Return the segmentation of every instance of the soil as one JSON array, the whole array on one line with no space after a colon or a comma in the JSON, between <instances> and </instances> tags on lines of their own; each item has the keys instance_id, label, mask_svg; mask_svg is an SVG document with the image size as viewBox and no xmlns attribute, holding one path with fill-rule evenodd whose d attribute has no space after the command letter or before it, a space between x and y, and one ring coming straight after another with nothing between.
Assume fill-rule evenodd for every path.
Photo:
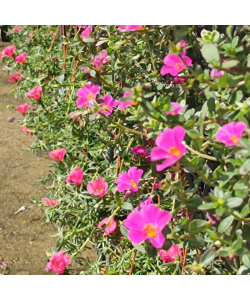
<instances>
[{"instance_id":1,"label":"soil","mask_svg":"<svg viewBox=\"0 0 250 300\"><path fill-rule=\"evenodd\" d=\"M15 275L40 275L55 274L52 272L46 272L45 269L47 260L46 251L51 253L50 244L53 250L57 239L50 237L57 233L57 229L50 226L42 226L44 220L41 220L43 213L40 207L32 207L31 199L41 199L47 195L42 191L42 186L38 182L39 178L45 177L49 170L49 165L52 161L48 158L47 153L37 153L33 154L22 149L30 145L35 138L20 130L20 126L19 121L22 120L22 115L14 109L7 109L6 106L12 104L16 106L23 104L25 100L15 98L10 92L15 87L15 83L8 82L8 78L12 75L1 69L5 66L0 62L0 257L7 263L8 269L8 274ZM85 252L84 256L88 256L91 260L96 256L91 250ZM0 42L0 52L6 47L11 44ZM25 210L15 214L16 210L25 205ZM14 122L8 122L9 118L14 118Z\"/></svg>"}]
</instances>

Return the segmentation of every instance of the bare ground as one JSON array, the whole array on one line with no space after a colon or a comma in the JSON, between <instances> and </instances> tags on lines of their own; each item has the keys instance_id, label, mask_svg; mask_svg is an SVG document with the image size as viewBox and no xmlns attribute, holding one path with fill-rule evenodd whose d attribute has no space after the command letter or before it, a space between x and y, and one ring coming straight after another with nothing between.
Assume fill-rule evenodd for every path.
<instances>
[{"instance_id":1,"label":"bare ground","mask_svg":"<svg viewBox=\"0 0 250 300\"><path fill-rule=\"evenodd\" d=\"M22 119L21 115L18 111L5 109L10 104L17 106L26 103L20 99L16 100L10 92L16 84L8 82L8 77L13 76L2 70L4 65L0 63L0 258L3 258L7 263L10 275L26 275L30 274L34 275L53 274L45 271L46 263L46 251L51 252L48 244L55 245L55 239L50 236L57 233L57 229L47 226L42 226L42 212L40 208L34 207L30 208L32 199L40 199L46 196L42 191L42 187L36 179L45 176L48 172L51 161L45 154L32 154L21 149L30 145L34 137L31 137L26 133L20 130L20 125L18 121ZM0 43L0 53L10 43ZM26 206L25 210L16 214L14 213L22 206ZM94 253L91 250L84 256L95 257ZM8 122L8 118L14 118L14 122Z\"/></svg>"}]
</instances>

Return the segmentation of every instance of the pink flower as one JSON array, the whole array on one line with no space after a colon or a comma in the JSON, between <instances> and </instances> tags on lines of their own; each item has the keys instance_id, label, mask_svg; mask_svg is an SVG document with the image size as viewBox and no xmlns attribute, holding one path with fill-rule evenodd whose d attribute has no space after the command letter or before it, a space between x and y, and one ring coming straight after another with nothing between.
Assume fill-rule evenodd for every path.
<instances>
[{"instance_id":1,"label":"pink flower","mask_svg":"<svg viewBox=\"0 0 250 300\"><path fill-rule=\"evenodd\" d=\"M31 105L29 105L25 103L26 104L21 105L15 108L19 111L19 112L23 114L23 115L26 114L27 111L30 106Z\"/></svg>"},{"instance_id":2,"label":"pink flower","mask_svg":"<svg viewBox=\"0 0 250 300\"><path fill-rule=\"evenodd\" d=\"M54 254L49 258L49 262L47 264L46 271L48 271L52 270L56 273L60 275L64 273L64 269L70 264L71 260L70 256L66 253L58 252Z\"/></svg>"},{"instance_id":3,"label":"pink flower","mask_svg":"<svg viewBox=\"0 0 250 300\"><path fill-rule=\"evenodd\" d=\"M93 56L93 62L92 64L96 70L99 70L103 65L104 64L108 62L107 53L107 51L105 50L100 51L102 52L98 52L96 56Z\"/></svg>"},{"instance_id":4,"label":"pink flower","mask_svg":"<svg viewBox=\"0 0 250 300\"><path fill-rule=\"evenodd\" d=\"M140 211L136 210L129 214L123 224L129 229L128 236L129 240L135 244L139 244L145 240L149 239L153 246L157 248L161 248L163 246L165 239L161 232L173 216L167 211L162 211L154 205L150 204L142 207Z\"/></svg>"},{"instance_id":5,"label":"pink flower","mask_svg":"<svg viewBox=\"0 0 250 300\"><path fill-rule=\"evenodd\" d=\"M210 215L208 214L210 213L206 213L206 217L209 221L210 220L212 219ZM219 216L216 215L215 217L218 222L219 220ZM216 221L212 221L211 224L214 224L212 225L216 224Z\"/></svg>"},{"instance_id":6,"label":"pink flower","mask_svg":"<svg viewBox=\"0 0 250 300\"><path fill-rule=\"evenodd\" d=\"M3 53L0 52L0 60L3 56Z\"/></svg>"},{"instance_id":7,"label":"pink flower","mask_svg":"<svg viewBox=\"0 0 250 300\"><path fill-rule=\"evenodd\" d=\"M13 32L16 33L22 31L24 29L21 27L17 27L13 29Z\"/></svg>"},{"instance_id":8,"label":"pink flower","mask_svg":"<svg viewBox=\"0 0 250 300\"><path fill-rule=\"evenodd\" d=\"M181 40L177 43L177 47L179 44L181 48L183 48L187 46L187 44L185 40Z\"/></svg>"},{"instance_id":9,"label":"pink flower","mask_svg":"<svg viewBox=\"0 0 250 300\"><path fill-rule=\"evenodd\" d=\"M128 106L134 105L135 104L135 100L129 101L125 101L127 102L119 100L116 102L119 104L118 109L121 110L127 107ZM126 92L123 95L124 99L126 97L131 97L132 95L132 93Z\"/></svg>"},{"instance_id":10,"label":"pink flower","mask_svg":"<svg viewBox=\"0 0 250 300\"><path fill-rule=\"evenodd\" d=\"M164 59L163 61L165 65L161 68L161 75L165 75L165 74L169 73L173 76L175 76L181 72L182 70L186 68L186 66L180 57L176 54L168 54ZM187 66L191 66L192 65L192 61L189 57L185 56L186 52L187 51L182 51L181 54L182 57L185 62L186 62Z\"/></svg>"},{"instance_id":11,"label":"pink flower","mask_svg":"<svg viewBox=\"0 0 250 300\"><path fill-rule=\"evenodd\" d=\"M75 115L81 112L78 110L72 112L68 115L73 116L72 119L74 122L76 120L77 123L78 121L79 123L80 117L74 116Z\"/></svg>"},{"instance_id":12,"label":"pink flower","mask_svg":"<svg viewBox=\"0 0 250 300\"><path fill-rule=\"evenodd\" d=\"M143 170L139 169L137 171L137 167L130 167L127 173L125 172L121 173L115 183L117 184L117 190L120 192L129 189L135 192L138 191L138 183L143 173Z\"/></svg>"},{"instance_id":13,"label":"pink flower","mask_svg":"<svg viewBox=\"0 0 250 300\"><path fill-rule=\"evenodd\" d=\"M22 125L21 127L20 125L20 128L21 130L26 132L30 135L33 135L33 131Z\"/></svg>"},{"instance_id":14,"label":"pink flower","mask_svg":"<svg viewBox=\"0 0 250 300\"><path fill-rule=\"evenodd\" d=\"M6 55L10 57L12 57L16 48L14 45L13 45L6 47L2 52L2 54Z\"/></svg>"},{"instance_id":15,"label":"pink flower","mask_svg":"<svg viewBox=\"0 0 250 300\"><path fill-rule=\"evenodd\" d=\"M184 107L179 104L174 102L171 102L171 105L169 106L174 107L176 108L174 110L170 110L165 113L168 115L178 115L180 111L180 110Z\"/></svg>"},{"instance_id":16,"label":"pink flower","mask_svg":"<svg viewBox=\"0 0 250 300\"><path fill-rule=\"evenodd\" d=\"M105 229L103 235L104 236L106 236L114 232L117 226L117 224L114 219L114 218L113 216L105 227ZM105 225L109 219L111 217L106 217L108 218L105 218L101 221L99 223L97 227L101 229L103 225Z\"/></svg>"},{"instance_id":17,"label":"pink flower","mask_svg":"<svg viewBox=\"0 0 250 300\"><path fill-rule=\"evenodd\" d=\"M71 182L75 184L76 185L81 185L83 178L83 170L80 168L78 168L74 170L71 170L69 175L68 176L66 180L66 183L70 183Z\"/></svg>"},{"instance_id":18,"label":"pink flower","mask_svg":"<svg viewBox=\"0 0 250 300\"><path fill-rule=\"evenodd\" d=\"M80 36L82 39L83 39L90 36L92 31L92 27L91 26L87 26L87 28L83 31L82 32Z\"/></svg>"},{"instance_id":19,"label":"pink flower","mask_svg":"<svg viewBox=\"0 0 250 300\"><path fill-rule=\"evenodd\" d=\"M172 245L167 251L165 250L160 250L158 253L160 256L163 262L169 262L167 263L174 262L176 259L179 260L183 257L182 256L181 251L178 245Z\"/></svg>"},{"instance_id":20,"label":"pink flower","mask_svg":"<svg viewBox=\"0 0 250 300\"><path fill-rule=\"evenodd\" d=\"M103 197L105 194L108 188L108 186L107 182L106 182L104 177L100 177L102 178L89 182L87 185L87 189L88 193L94 195L94 196Z\"/></svg>"},{"instance_id":21,"label":"pink flower","mask_svg":"<svg viewBox=\"0 0 250 300\"><path fill-rule=\"evenodd\" d=\"M187 78L177 77L176 76L173 80L173 83L181 83L187 80Z\"/></svg>"},{"instance_id":22,"label":"pink flower","mask_svg":"<svg viewBox=\"0 0 250 300\"><path fill-rule=\"evenodd\" d=\"M9 80L7 81L11 82L15 82L21 80L20 74L21 76L22 74L18 72L16 73L11 77L7 79Z\"/></svg>"},{"instance_id":23,"label":"pink flower","mask_svg":"<svg viewBox=\"0 0 250 300\"><path fill-rule=\"evenodd\" d=\"M36 100L39 100L41 96L42 91L42 87L41 86L37 86L35 87L29 91L29 94L28 92L27 96L32 98Z\"/></svg>"},{"instance_id":24,"label":"pink flower","mask_svg":"<svg viewBox=\"0 0 250 300\"><path fill-rule=\"evenodd\" d=\"M59 204L59 201L55 200L56 199L51 200L46 198L45 200L44 198L43 204L51 206L55 206L55 205Z\"/></svg>"},{"instance_id":25,"label":"pink flower","mask_svg":"<svg viewBox=\"0 0 250 300\"><path fill-rule=\"evenodd\" d=\"M160 187L162 183L160 182L156 182L158 183L155 183L153 187L155 189L153 190L158 190Z\"/></svg>"},{"instance_id":26,"label":"pink flower","mask_svg":"<svg viewBox=\"0 0 250 300\"><path fill-rule=\"evenodd\" d=\"M148 152L145 150L149 148L146 146L137 146L135 147L134 147L130 149L132 153L141 157L145 157L149 156Z\"/></svg>"},{"instance_id":27,"label":"pink flower","mask_svg":"<svg viewBox=\"0 0 250 300\"><path fill-rule=\"evenodd\" d=\"M215 77L220 77L224 75L224 72L222 71L218 71L218 69L214 68L213 68L210 73L210 77L214 78Z\"/></svg>"},{"instance_id":28,"label":"pink flower","mask_svg":"<svg viewBox=\"0 0 250 300\"><path fill-rule=\"evenodd\" d=\"M151 152L151 161L155 161L165 159L165 161L161 164L156 166L157 171L161 171L170 166L176 163L186 152L186 148L182 143L184 139L185 134L185 130L180 126L176 126L178 127L171 129L170 128L166 129L161 133L157 137L155 142L158 147L153 148Z\"/></svg>"},{"instance_id":29,"label":"pink flower","mask_svg":"<svg viewBox=\"0 0 250 300\"><path fill-rule=\"evenodd\" d=\"M31 31L28 35L28 37L31 37L33 35L33 31Z\"/></svg>"},{"instance_id":30,"label":"pink flower","mask_svg":"<svg viewBox=\"0 0 250 300\"><path fill-rule=\"evenodd\" d=\"M61 162L63 159L66 153L66 149L64 148L59 148L61 149L57 149L50 152L49 153L48 155L56 160L56 161Z\"/></svg>"},{"instance_id":31,"label":"pink flower","mask_svg":"<svg viewBox=\"0 0 250 300\"><path fill-rule=\"evenodd\" d=\"M247 125L243 122L232 122L230 123L225 125L220 129L218 131L216 135L216 138L219 142L223 142L228 146L236 145L238 143L241 138L244 131L247 127Z\"/></svg>"},{"instance_id":32,"label":"pink flower","mask_svg":"<svg viewBox=\"0 0 250 300\"><path fill-rule=\"evenodd\" d=\"M54 61L58 61L57 57L53 57L52 60Z\"/></svg>"},{"instance_id":33,"label":"pink flower","mask_svg":"<svg viewBox=\"0 0 250 300\"><path fill-rule=\"evenodd\" d=\"M87 27L87 25L78 25L77 26L80 30L80 28L84 28L83 29Z\"/></svg>"},{"instance_id":34,"label":"pink flower","mask_svg":"<svg viewBox=\"0 0 250 300\"><path fill-rule=\"evenodd\" d=\"M84 71L88 68L84 67L81 67L80 70L84 73L90 73L92 71L90 69L86 71Z\"/></svg>"},{"instance_id":35,"label":"pink flower","mask_svg":"<svg viewBox=\"0 0 250 300\"><path fill-rule=\"evenodd\" d=\"M96 97L100 90L100 86L98 85L90 84L86 84L84 88L80 88L77 93L78 98L76 102L77 106L80 108L85 105L88 107L90 107L90 100L95 101L96 99Z\"/></svg>"},{"instance_id":36,"label":"pink flower","mask_svg":"<svg viewBox=\"0 0 250 300\"><path fill-rule=\"evenodd\" d=\"M26 63L26 59L27 53L25 52L21 53L20 55L16 56L15 61L18 63Z\"/></svg>"},{"instance_id":37,"label":"pink flower","mask_svg":"<svg viewBox=\"0 0 250 300\"><path fill-rule=\"evenodd\" d=\"M100 112L106 115L110 115L113 111L113 108L117 106L118 104L117 102L113 101L113 97L110 95L105 95L103 98L103 100L104 102L100 104L104 109L102 110L100 110Z\"/></svg>"},{"instance_id":38,"label":"pink flower","mask_svg":"<svg viewBox=\"0 0 250 300\"><path fill-rule=\"evenodd\" d=\"M139 207L140 205L140 209L141 209L146 206L149 205L151 205L152 201L152 198L151 197L147 197L149 198L144 201L140 202ZM133 210L135 211L139 211L139 208L137 207Z\"/></svg>"},{"instance_id":39,"label":"pink flower","mask_svg":"<svg viewBox=\"0 0 250 300\"><path fill-rule=\"evenodd\" d=\"M146 26L147 25L127 25L123 26L121 25L117 25L118 28L122 30L125 30L126 32L134 30L144 30Z\"/></svg>"}]
</instances>

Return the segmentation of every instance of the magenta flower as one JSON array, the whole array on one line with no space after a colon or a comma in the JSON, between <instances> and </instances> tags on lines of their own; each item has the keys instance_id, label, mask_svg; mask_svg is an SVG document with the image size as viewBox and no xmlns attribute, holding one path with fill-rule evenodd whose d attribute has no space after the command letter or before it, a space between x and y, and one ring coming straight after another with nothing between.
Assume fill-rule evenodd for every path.
<instances>
[{"instance_id":1,"label":"magenta flower","mask_svg":"<svg viewBox=\"0 0 250 300\"><path fill-rule=\"evenodd\" d=\"M55 205L59 204L59 201L55 199L53 199L51 200L46 198L46 199L43 200L43 204L51 206L55 206Z\"/></svg>"},{"instance_id":2,"label":"magenta flower","mask_svg":"<svg viewBox=\"0 0 250 300\"><path fill-rule=\"evenodd\" d=\"M47 264L46 271L48 271L52 270L56 273L60 275L64 273L64 269L70 264L71 260L70 256L66 253L58 252L54 254L49 258L49 262Z\"/></svg>"},{"instance_id":3,"label":"magenta flower","mask_svg":"<svg viewBox=\"0 0 250 300\"><path fill-rule=\"evenodd\" d=\"M56 160L56 161L61 162L63 159L66 153L66 149L64 148L59 148L61 149L57 149L50 152L49 153L48 155Z\"/></svg>"},{"instance_id":4,"label":"magenta flower","mask_svg":"<svg viewBox=\"0 0 250 300\"><path fill-rule=\"evenodd\" d=\"M25 52L21 53L20 55L16 56L15 61L18 63L26 63L26 61L27 53Z\"/></svg>"},{"instance_id":5,"label":"magenta flower","mask_svg":"<svg viewBox=\"0 0 250 300\"><path fill-rule=\"evenodd\" d=\"M186 152L186 148L182 143L184 139L185 134L185 130L180 126L174 127L176 128L170 129L171 128L166 129L161 133L157 137L155 142L158 147L153 148L151 152L151 161L155 161L165 159L165 161L161 164L156 166L157 171L161 171L166 168L176 163Z\"/></svg>"},{"instance_id":6,"label":"magenta flower","mask_svg":"<svg viewBox=\"0 0 250 300\"><path fill-rule=\"evenodd\" d=\"M12 45L7 47L2 51L2 55L3 54L7 56L12 57L16 48L14 45Z\"/></svg>"},{"instance_id":7,"label":"magenta flower","mask_svg":"<svg viewBox=\"0 0 250 300\"><path fill-rule=\"evenodd\" d=\"M93 62L92 64L96 70L100 70L100 69L103 65L104 64L108 62L107 53L107 51L105 50L100 51L102 52L98 52L96 56L93 56Z\"/></svg>"},{"instance_id":8,"label":"magenta flower","mask_svg":"<svg viewBox=\"0 0 250 300\"><path fill-rule=\"evenodd\" d=\"M17 27L13 29L13 33L16 33L22 31L24 29L21 27Z\"/></svg>"},{"instance_id":9,"label":"magenta flower","mask_svg":"<svg viewBox=\"0 0 250 300\"><path fill-rule=\"evenodd\" d=\"M139 169L137 171L137 167L130 167L127 173L125 172L121 173L115 183L117 184L117 190L120 192L129 189L135 192L138 191L138 183L143 173L143 170Z\"/></svg>"},{"instance_id":10,"label":"magenta flower","mask_svg":"<svg viewBox=\"0 0 250 300\"><path fill-rule=\"evenodd\" d=\"M103 225L105 225L106 223L105 229L103 235L104 236L106 236L114 232L117 226L117 224L114 219L114 217L112 217L108 223L109 224L106 224L110 217L106 217L108 218L105 218L101 221L99 223L97 227L101 229Z\"/></svg>"},{"instance_id":11,"label":"magenta flower","mask_svg":"<svg viewBox=\"0 0 250 300\"><path fill-rule=\"evenodd\" d=\"M173 216L167 211L162 211L154 205L150 204L142 207L140 211L136 210L129 214L123 224L129 229L128 236L129 240L135 244L139 244L145 240L149 239L153 246L157 248L161 248L163 246L165 239L161 231L162 231Z\"/></svg>"},{"instance_id":12,"label":"magenta flower","mask_svg":"<svg viewBox=\"0 0 250 300\"><path fill-rule=\"evenodd\" d=\"M21 80L20 74L21 76L22 74L18 72L16 73L11 77L7 79L9 80L7 81L11 82L15 82Z\"/></svg>"},{"instance_id":13,"label":"magenta flower","mask_svg":"<svg viewBox=\"0 0 250 300\"><path fill-rule=\"evenodd\" d=\"M173 80L173 83L177 83L175 84L180 83L181 83L187 80L187 78L177 77L176 76Z\"/></svg>"},{"instance_id":14,"label":"magenta flower","mask_svg":"<svg viewBox=\"0 0 250 300\"><path fill-rule=\"evenodd\" d=\"M213 68L210 73L210 77L214 78L215 77L220 77L224 75L224 72L222 71L218 71L218 69L214 68Z\"/></svg>"},{"instance_id":15,"label":"magenta flower","mask_svg":"<svg viewBox=\"0 0 250 300\"><path fill-rule=\"evenodd\" d=\"M26 104L21 105L15 108L19 111L19 112L23 114L23 115L26 114L26 113L28 109L31 105L29 105L25 103Z\"/></svg>"},{"instance_id":16,"label":"magenta flower","mask_svg":"<svg viewBox=\"0 0 250 300\"><path fill-rule=\"evenodd\" d=\"M78 122L79 122L80 118L81 117L74 116L79 113L81 112L78 110L72 112L68 115L72 116L72 120Z\"/></svg>"},{"instance_id":17,"label":"magenta flower","mask_svg":"<svg viewBox=\"0 0 250 300\"><path fill-rule=\"evenodd\" d=\"M173 76L175 76L179 74L182 70L186 68L186 66L180 57L176 54L168 54L164 59L163 61L165 65L161 68L161 75L164 75L169 73ZM189 57L185 56L186 52L187 51L182 51L181 54L182 57L185 62L186 62L187 66L191 66L192 65L192 61Z\"/></svg>"},{"instance_id":18,"label":"magenta flower","mask_svg":"<svg viewBox=\"0 0 250 300\"><path fill-rule=\"evenodd\" d=\"M39 100L41 96L42 91L42 87L41 86L37 86L35 87L29 91L29 94L28 92L27 96L32 98L36 100Z\"/></svg>"},{"instance_id":19,"label":"magenta flower","mask_svg":"<svg viewBox=\"0 0 250 300\"><path fill-rule=\"evenodd\" d=\"M210 213L206 213L206 217L208 220L212 220L211 224L215 225L216 223L216 221L213 221L210 215L208 214ZM219 221L219 216L215 215L216 220Z\"/></svg>"},{"instance_id":20,"label":"magenta flower","mask_svg":"<svg viewBox=\"0 0 250 300\"><path fill-rule=\"evenodd\" d=\"M87 69L87 67L82 67L80 69L83 73L90 73L91 71L90 69L86 70ZM86 70L86 71L85 70Z\"/></svg>"},{"instance_id":21,"label":"magenta flower","mask_svg":"<svg viewBox=\"0 0 250 300\"><path fill-rule=\"evenodd\" d=\"M92 27L91 26L87 26L85 30L83 30L80 36L82 39L83 39L90 36L92 32Z\"/></svg>"},{"instance_id":22,"label":"magenta flower","mask_svg":"<svg viewBox=\"0 0 250 300\"><path fill-rule=\"evenodd\" d=\"M77 93L78 98L76 102L77 106L80 108L84 106L85 105L88 107L90 107L90 100L95 101L96 99L96 97L100 90L100 86L98 85L90 84L86 84L84 88L80 88Z\"/></svg>"},{"instance_id":23,"label":"magenta flower","mask_svg":"<svg viewBox=\"0 0 250 300\"><path fill-rule=\"evenodd\" d=\"M71 183L71 182L75 184L76 185L81 185L83 178L83 170L80 168L76 168L78 169L71 170L70 173L67 178L65 182L67 183Z\"/></svg>"},{"instance_id":24,"label":"magenta flower","mask_svg":"<svg viewBox=\"0 0 250 300\"><path fill-rule=\"evenodd\" d=\"M145 150L149 148L146 146L137 146L135 147L134 147L130 149L132 153L141 157L145 157L149 156L148 152Z\"/></svg>"},{"instance_id":25,"label":"magenta flower","mask_svg":"<svg viewBox=\"0 0 250 300\"><path fill-rule=\"evenodd\" d=\"M119 104L118 109L121 110L127 107L128 106L134 105L136 103L135 100L129 101L125 101L127 102L119 100L116 102ZM123 95L124 99L126 97L131 97L132 95L131 93L127 92L126 91Z\"/></svg>"},{"instance_id":26,"label":"magenta flower","mask_svg":"<svg viewBox=\"0 0 250 300\"><path fill-rule=\"evenodd\" d=\"M163 262L169 262L167 263L174 262L176 260L180 260L182 257L181 251L178 245L172 245L167 251L165 250L160 250L158 253L160 256Z\"/></svg>"},{"instance_id":27,"label":"magenta flower","mask_svg":"<svg viewBox=\"0 0 250 300\"><path fill-rule=\"evenodd\" d=\"M94 195L94 196L103 197L105 194L108 188L108 186L107 182L106 182L104 177L100 177L102 178L89 182L87 185L87 189L88 193Z\"/></svg>"},{"instance_id":28,"label":"magenta flower","mask_svg":"<svg viewBox=\"0 0 250 300\"><path fill-rule=\"evenodd\" d=\"M178 115L180 111L180 110L184 107L179 104L174 102L171 102L170 106L174 108L175 108L175 109L167 111L166 114L169 115Z\"/></svg>"},{"instance_id":29,"label":"magenta flower","mask_svg":"<svg viewBox=\"0 0 250 300\"><path fill-rule=\"evenodd\" d=\"M144 30L146 26L147 25L117 25L118 28L122 30L125 30L126 32L136 30Z\"/></svg>"},{"instance_id":30,"label":"magenta flower","mask_svg":"<svg viewBox=\"0 0 250 300\"><path fill-rule=\"evenodd\" d=\"M220 142L222 142L226 144L228 146L236 145L239 141L241 138L244 131L247 127L247 125L243 122L232 122L223 126L218 131L216 135L216 139Z\"/></svg>"},{"instance_id":31,"label":"magenta flower","mask_svg":"<svg viewBox=\"0 0 250 300\"><path fill-rule=\"evenodd\" d=\"M152 201L152 198L151 197L147 197L149 198L145 200L141 202L140 201L139 207L140 205L140 209L141 209L146 206L149 205L151 205ZM133 210L135 211L139 211L139 208L137 207Z\"/></svg>"},{"instance_id":32,"label":"magenta flower","mask_svg":"<svg viewBox=\"0 0 250 300\"><path fill-rule=\"evenodd\" d=\"M21 127L20 125L20 128L21 130L26 132L30 135L33 135L33 131L22 125Z\"/></svg>"},{"instance_id":33,"label":"magenta flower","mask_svg":"<svg viewBox=\"0 0 250 300\"><path fill-rule=\"evenodd\" d=\"M100 112L106 115L109 115L113 112L113 108L117 106L118 104L117 102L113 101L113 97L110 95L105 95L103 98L104 103L103 101L100 105L103 107L103 110L100 110Z\"/></svg>"}]
</instances>

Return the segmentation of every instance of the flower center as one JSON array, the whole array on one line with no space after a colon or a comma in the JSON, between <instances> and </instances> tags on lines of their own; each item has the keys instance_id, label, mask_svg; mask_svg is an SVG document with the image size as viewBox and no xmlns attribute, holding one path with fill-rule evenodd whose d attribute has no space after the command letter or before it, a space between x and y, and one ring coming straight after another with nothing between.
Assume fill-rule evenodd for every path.
<instances>
[{"instance_id":1,"label":"flower center","mask_svg":"<svg viewBox=\"0 0 250 300\"><path fill-rule=\"evenodd\" d=\"M181 65L181 63L176 63L174 68L177 70L179 70Z\"/></svg>"},{"instance_id":2,"label":"flower center","mask_svg":"<svg viewBox=\"0 0 250 300\"><path fill-rule=\"evenodd\" d=\"M234 135L230 137L230 141L231 140L235 143L239 142L238 141L238 138Z\"/></svg>"},{"instance_id":3,"label":"flower center","mask_svg":"<svg viewBox=\"0 0 250 300\"><path fill-rule=\"evenodd\" d=\"M130 183L130 185L134 188L138 187L137 186L137 184L133 181L135 180L131 180Z\"/></svg>"},{"instance_id":4,"label":"flower center","mask_svg":"<svg viewBox=\"0 0 250 300\"><path fill-rule=\"evenodd\" d=\"M157 236L157 227L150 223L149 224L145 224L143 228L143 230L144 234L149 235L147 236L153 237L153 238Z\"/></svg>"},{"instance_id":5,"label":"flower center","mask_svg":"<svg viewBox=\"0 0 250 300\"><path fill-rule=\"evenodd\" d=\"M93 99L94 98L94 94L92 93L91 93L86 97L89 99Z\"/></svg>"},{"instance_id":6,"label":"flower center","mask_svg":"<svg viewBox=\"0 0 250 300\"><path fill-rule=\"evenodd\" d=\"M170 155L179 156L181 153L179 149L175 146L173 148L172 146L169 150L169 153Z\"/></svg>"}]
</instances>

